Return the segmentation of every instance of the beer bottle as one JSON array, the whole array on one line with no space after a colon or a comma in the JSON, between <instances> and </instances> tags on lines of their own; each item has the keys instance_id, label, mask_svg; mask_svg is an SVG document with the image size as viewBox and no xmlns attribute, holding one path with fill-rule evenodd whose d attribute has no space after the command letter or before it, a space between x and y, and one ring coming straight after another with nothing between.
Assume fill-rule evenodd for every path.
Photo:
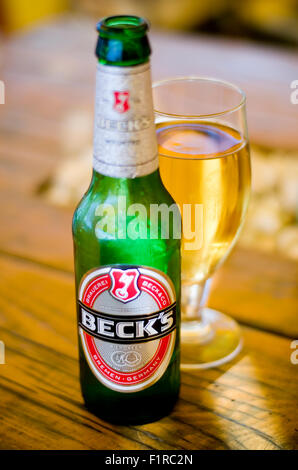
<instances>
[{"instance_id":1,"label":"beer bottle","mask_svg":"<svg viewBox=\"0 0 298 470\"><path fill-rule=\"evenodd\" d=\"M180 227L180 215L176 205L162 183L158 168L157 146L152 99L149 55L150 48L147 36L148 24L144 19L133 16L116 16L103 19L98 25L99 37L96 52L98 59L96 93L93 170L92 183L75 211L73 222L81 389L87 407L98 416L108 421L119 423L143 423L153 421L169 413L178 397L180 377L179 373Z\"/></svg>"}]
</instances>

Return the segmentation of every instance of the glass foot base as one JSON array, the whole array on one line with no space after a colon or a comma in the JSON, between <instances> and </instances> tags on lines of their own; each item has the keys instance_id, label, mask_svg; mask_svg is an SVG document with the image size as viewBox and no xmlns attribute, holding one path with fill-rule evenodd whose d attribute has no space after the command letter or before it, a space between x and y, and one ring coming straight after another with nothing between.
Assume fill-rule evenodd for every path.
<instances>
[{"instance_id":1,"label":"glass foot base","mask_svg":"<svg viewBox=\"0 0 298 470\"><path fill-rule=\"evenodd\" d=\"M181 329L181 369L205 369L221 365L233 359L241 351L243 342L239 326L233 319L226 315L217 311L207 308L202 308L202 322L192 321L182 322Z\"/></svg>"}]
</instances>

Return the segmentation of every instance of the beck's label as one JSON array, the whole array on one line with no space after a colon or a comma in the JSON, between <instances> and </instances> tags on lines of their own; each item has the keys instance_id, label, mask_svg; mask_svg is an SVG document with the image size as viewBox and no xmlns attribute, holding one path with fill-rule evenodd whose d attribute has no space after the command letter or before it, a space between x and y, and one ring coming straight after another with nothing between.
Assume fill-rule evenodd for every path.
<instances>
[{"instance_id":1,"label":"beck's label","mask_svg":"<svg viewBox=\"0 0 298 470\"><path fill-rule=\"evenodd\" d=\"M150 67L149 63L131 67L121 67L98 64L96 87L95 123L94 138L94 155L93 166L96 171L107 176L122 178L132 178L146 175L155 171L158 167L158 161L157 146L152 97Z\"/></svg>"},{"instance_id":2,"label":"beck's label","mask_svg":"<svg viewBox=\"0 0 298 470\"><path fill-rule=\"evenodd\" d=\"M169 364L174 348L176 336L176 299L175 292L172 282L164 273L151 268L135 266L118 266L112 267L104 267L89 272L83 279L79 289L78 310L79 332L84 353L90 368L99 381L111 389L122 392L134 392L148 387L158 380L165 372Z\"/></svg>"}]
</instances>

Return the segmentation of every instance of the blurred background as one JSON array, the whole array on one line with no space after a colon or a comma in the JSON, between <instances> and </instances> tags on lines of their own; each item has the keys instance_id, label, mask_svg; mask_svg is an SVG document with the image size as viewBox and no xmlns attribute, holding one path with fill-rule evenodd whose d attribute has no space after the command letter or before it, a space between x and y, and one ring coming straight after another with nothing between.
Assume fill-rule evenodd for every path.
<instances>
[{"instance_id":1,"label":"blurred background","mask_svg":"<svg viewBox=\"0 0 298 470\"><path fill-rule=\"evenodd\" d=\"M236 37L244 37L259 41L265 41L281 43L294 46L298 44L298 9L297 0L247 0L243 2L232 0L210 0L206 2L195 0L112 0L108 2L102 0L44 0L40 2L36 0L1 0L1 23L4 32L11 32L31 27L36 23L45 21L50 17L66 11L70 11L92 16L97 19L103 16L120 14L122 13L140 15L150 19L152 26L160 29L204 32L219 35L226 35Z\"/></svg>"},{"instance_id":2,"label":"blurred background","mask_svg":"<svg viewBox=\"0 0 298 470\"><path fill-rule=\"evenodd\" d=\"M253 195L246 224L239 241L242 246L298 260L297 194L298 180L298 106L290 103L291 82L298 79L298 0L248 0L241 2L230 0L211 0L207 2L192 0L42 0L0 0L0 78L6 85L6 103L0 110L0 145L2 168L0 179L3 187L10 187L9 180L19 172L19 187L32 196L41 198L48 204L62 207L71 212L89 184L91 168L95 66L94 49L96 40L95 25L99 17L121 13L141 15L149 19L152 26L151 40L154 53L152 59L153 79L176 75L208 75L230 80L241 86L248 95L248 122L252 146L253 182Z\"/></svg>"}]
</instances>

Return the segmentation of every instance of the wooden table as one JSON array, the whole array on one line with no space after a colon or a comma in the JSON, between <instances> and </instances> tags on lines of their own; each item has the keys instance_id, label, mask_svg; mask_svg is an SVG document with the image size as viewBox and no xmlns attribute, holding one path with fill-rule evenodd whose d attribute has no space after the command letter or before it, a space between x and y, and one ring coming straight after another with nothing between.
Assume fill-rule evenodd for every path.
<instances>
[{"instance_id":1,"label":"wooden table","mask_svg":"<svg viewBox=\"0 0 298 470\"><path fill-rule=\"evenodd\" d=\"M75 112L92 109L95 65L93 50L95 39L93 24L87 21L66 18L27 34L11 39L2 47L0 77L6 83L6 104L0 108L0 207L1 220L0 241L0 339L5 343L6 365L0 365L0 449L292 449L298 447L298 366L291 363L291 341L298 336L296 281L297 271L295 264L287 260L237 248L216 277L209 305L231 314L243 324L244 350L234 361L221 367L203 371L183 373L180 399L172 414L158 422L141 426L115 426L102 421L85 410L79 390L71 231L71 211L52 206L43 199L41 190L65 154L65 142L61 133L65 116ZM220 76L237 82L247 90L249 98L249 124L252 140L292 148L298 147L297 137L298 111L289 101L289 83L298 77L298 62L295 54L252 45L195 37L152 34L154 48L153 77L199 73Z\"/></svg>"}]
</instances>

